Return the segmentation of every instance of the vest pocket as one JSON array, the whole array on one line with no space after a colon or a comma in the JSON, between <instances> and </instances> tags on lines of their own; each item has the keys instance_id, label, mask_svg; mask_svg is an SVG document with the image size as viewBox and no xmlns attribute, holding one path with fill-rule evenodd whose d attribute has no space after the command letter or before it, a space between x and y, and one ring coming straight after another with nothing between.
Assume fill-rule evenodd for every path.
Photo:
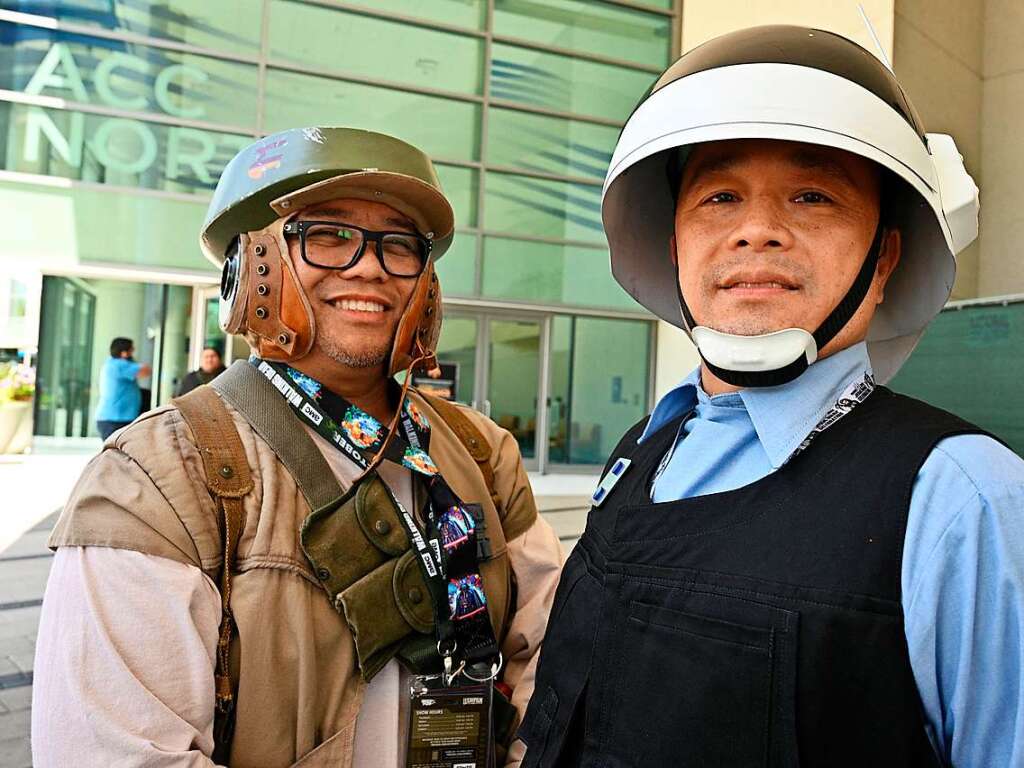
<instances>
[{"instance_id":1,"label":"vest pocket","mask_svg":"<svg viewBox=\"0 0 1024 768\"><path fill-rule=\"evenodd\" d=\"M742 766L746 768L791 768L797 765L793 727L794 650L786 624L740 622L634 600L628 604L620 634L620 660L608 711L606 747L610 766Z\"/></svg>"}]
</instances>

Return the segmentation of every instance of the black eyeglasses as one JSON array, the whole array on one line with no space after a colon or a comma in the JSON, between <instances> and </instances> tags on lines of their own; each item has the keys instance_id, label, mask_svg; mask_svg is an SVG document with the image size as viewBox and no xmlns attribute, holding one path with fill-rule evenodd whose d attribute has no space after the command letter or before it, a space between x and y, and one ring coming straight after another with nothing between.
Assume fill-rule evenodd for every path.
<instances>
[{"instance_id":1,"label":"black eyeglasses","mask_svg":"<svg viewBox=\"0 0 1024 768\"><path fill-rule=\"evenodd\" d=\"M346 270L356 265L364 253L368 242L374 243L378 262L387 274L397 277L416 277L422 273L432 248L432 240L416 233L393 231L376 231L341 222L317 221L293 221L285 224L283 231L285 235L299 235L302 259L309 265L325 269Z\"/></svg>"}]
</instances>

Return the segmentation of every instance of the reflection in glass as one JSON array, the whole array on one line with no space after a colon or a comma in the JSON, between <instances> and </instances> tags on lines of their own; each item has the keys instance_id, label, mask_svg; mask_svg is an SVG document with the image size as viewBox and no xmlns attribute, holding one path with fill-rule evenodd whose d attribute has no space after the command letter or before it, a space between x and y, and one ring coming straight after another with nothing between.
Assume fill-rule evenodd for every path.
<instances>
[{"instance_id":1,"label":"reflection in glass","mask_svg":"<svg viewBox=\"0 0 1024 768\"><path fill-rule=\"evenodd\" d=\"M266 129L271 132L308 124L314 114L319 125L340 125L384 132L414 144L436 159L475 160L479 158L480 107L476 104L451 100L270 69L267 74L266 93Z\"/></svg>"},{"instance_id":2,"label":"reflection in glass","mask_svg":"<svg viewBox=\"0 0 1024 768\"><path fill-rule=\"evenodd\" d=\"M605 239L601 218L601 189L599 185L579 184L501 173L488 173L486 181L485 228L491 231L561 239L590 241L603 245Z\"/></svg>"},{"instance_id":3,"label":"reflection in glass","mask_svg":"<svg viewBox=\"0 0 1024 768\"><path fill-rule=\"evenodd\" d=\"M489 336L488 398L490 405L490 418L501 427L509 431L517 441L522 457L526 459L536 457L536 428L537 402L540 362L540 323L535 321L503 320L491 319L488 324Z\"/></svg>"},{"instance_id":4,"label":"reflection in glass","mask_svg":"<svg viewBox=\"0 0 1024 768\"><path fill-rule=\"evenodd\" d=\"M273 0L270 7L270 55L272 59L288 61L316 70L322 69L353 74L364 77L406 83L418 87L474 94L481 94L484 42L482 38L455 34L335 9L282 0ZM381 41L387 41L387 62L383 67L381 59Z\"/></svg>"},{"instance_id":5,"label":"reflection in glass","mask_svg":"<svg viewBox=\"0 0 1024 768\"><path fill-rule=\"evenodd\" d=\"M442 296L472 296L475 292L477 237L473 234L457 231L452 244L446 253L436 263L436 269L441 286Z\"/></svg>"},{"instance_id":6,"label":"reflection in glass","mask_svg":"<svg viewBox=\"0 0 1024 768\"><path fill-rule=\"evenodd\" d=\"M553 463L604 464L623 434L646 414L649 388L650 322L580 317L557 316L552 321L550 369L549 460Z\"/></svg>"},{"instance_id":7,"label":"reflection in glass","mask_svg":"<svg viewBox=\"0 0 1024 768\"><path fill-rule=\"evenodd\" d=\"M451 204L455 215L455 223L458 228L468 227L475 228L477 224L479 173L476 169L446 165L437 163L435 167L441 182L443 192Z\"/></svg>"},{"instance_id":8,"label":"reflection in glass","mask_svg":"<svg viewBox=\"0 0 1024 768\"><path fill-rule=\"evenodd\" d=\"M614 281L609 270L607 249L516 240L496 237L486 237L484 248L482 290L484 296L537 302L551 304L566 304L643 311Z\"/></svg>"},{"instance_id":9,"label":"reflection in glass","mask_svg":"<svg viewBox=\"0 0 1024 768\"><path fill-rule=\"evenodd\" d=\"M489 112L488 137L486 159L491 164L517 167L526 170L603 180L619 133L619 129L596 124L562 119L492 107Z\"/></svg>"},{"instance_id":10,"label":"reflection in glass","mask_svg":"<svg viewBox=\"0 0 1024 768\"><path fill-rule=\"evenodd\" d=\"M213 189L224 167L237 151L254 140L251 136L219 133L158 123L0 102L0 123L9 126L8 140L0 145L0 167L7 170L121 186L184 193L205 193Z\"/></svg>"},{"instance_id":11,"label":"reflection in glass","mask_svg":"<svg viewBox=\"0 0 1024 768\"><path fill-rule=\"evenodd\" d=\"M260 2L256 0L239 3L204 0L89 0L39 0L30 3L23 0L0 0L0 8L33 13L65 21L172 41L224 52L251 55L258 54L261 17Z\"/></svg>"},{"instance_id":12,"label":"reflection in glass","mask_svg":"<svg viewBox=\"0 0 1024 768\"><path fill-rule=\"evenodd\" d=\"M500 44L494 44L490 86L492 98L517 102L525 105L624 122L640 97L656 79L656 74L625 69L566 56Z\"/></svg>"},{"instance_id":13,"label":"reflection in glass","mask_svg":"<svg viewBox=\"0 0 1024 768\"><path fill-rule=\"evenodd\" d=\"M0 88L63 98L71 101L136 112L152 112L186 120L197 120L255 129L257 100L257 67L194 54L167 50L149 46L0 22Z\"/></svg>"},{"instance_id":14,"label":"reflection in glass","mask_svg":"<svg viewBox=\"0 0 1024 768\"><path fill-rule=\"evenodd\" d=\"M455 316L444 318L437 350L437 358L440 363L453 364L457 367L456 374L456 400L467 405L473 405L476 369L477 331L478 322L475 318Z\"/></svg>"},{"instance_id":15,"label":"reflection in glass","mask_svg":"<svg viewBox=\"0 0 1024 768\"><path fill-rule=\"evenodd\" d=\"M667 66L671 39L672 17L582 0L545 0L542 6L534 0L503 0L495 5L494 34L522 38L534 42L575 51L651 65Z\"/></svg>"}]
</instances>

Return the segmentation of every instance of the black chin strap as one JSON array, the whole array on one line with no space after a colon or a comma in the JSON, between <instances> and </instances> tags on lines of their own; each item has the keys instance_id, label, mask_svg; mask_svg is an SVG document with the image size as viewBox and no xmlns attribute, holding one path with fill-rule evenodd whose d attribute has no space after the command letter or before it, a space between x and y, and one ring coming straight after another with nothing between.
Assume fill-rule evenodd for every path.
<instances>
[{"instance_id":1,"label":"black chin strap","mask_svg":"<svg viewBox=\"0 0 1024 768\"><path fill-rule=\"evenodd\" d=\"M879 220L871 246L854 281L844 297L828 316L812 334L818 350L822 350L852 318L862 303L871 285L880 255L881 247L886 230ZM759 387L778 386L794 380L808 368L806 357L802 355L792 362L780 368L768 371L736 371L721 368L711 363L701 353L701 359L711 373L723 381L734 386L747 387ZM676 280L676 286L683 318L691 331L697 325Z\"/></svg>"}]
</instances>

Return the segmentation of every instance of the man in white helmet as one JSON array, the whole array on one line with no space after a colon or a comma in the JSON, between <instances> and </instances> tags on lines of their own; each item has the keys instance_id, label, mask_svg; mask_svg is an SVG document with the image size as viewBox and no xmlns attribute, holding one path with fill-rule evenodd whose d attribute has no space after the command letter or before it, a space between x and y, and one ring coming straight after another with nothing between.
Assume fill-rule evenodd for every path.
<instances>
[{"instance_id":1,"label":"man in white helmet","mask_svg":"<svg viewBox=\"0 0 1024 768\"><path fill-rule=\"evenodd\" d=\"M349 128L311 127L272 134L239 151L219 179L200 238L203 252L223 269L220 312L222 329L246 337L254 356L115 433L84 472L50 539L56 553L42 609L33 695L33 759L35 766L98 766L372 768L517 764L517 747L507 752L519 708L524 710L561 559L559 540L537 511L514 438L477 412L409 389L413 369L434 367L442 304L434 263L451 243L455 217L430 160L421 150L388 135Z\"/></svg>"},{"instance_id":2,"label":"man in white helmet","mask_svg":"<svg viewBox=\"0 0 1024 768\"><path fill-rule=\"evenodd\" d=\"M566 565L551 614L531 705L519 736L528 744L524 766L1024 766L1024 711L1021 707L1024 610L1024 462L1000 443L954 416L885 389L954 284L954 258L977 234L977 192L950 137L926 133L892 73L860 46L826 31L776 25L719 37L681 57L657 82L622 130L605 183L603 211L615 277L641 304L691 334L702 363L618 444L596 492L586 531Z\"/></svg>"}]
</instances>

